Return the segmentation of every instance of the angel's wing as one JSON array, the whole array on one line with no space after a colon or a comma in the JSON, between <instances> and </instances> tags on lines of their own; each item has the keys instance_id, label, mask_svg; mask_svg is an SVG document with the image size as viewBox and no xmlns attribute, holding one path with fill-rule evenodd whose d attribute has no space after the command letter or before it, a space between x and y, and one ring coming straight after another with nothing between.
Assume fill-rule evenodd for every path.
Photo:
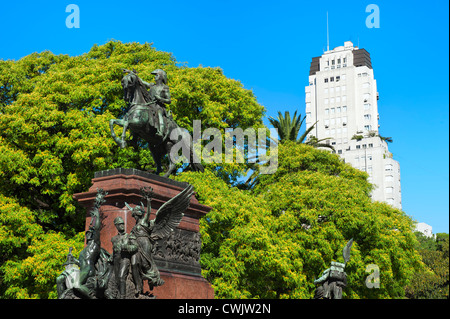
<instances>
[{"instance_id":1,"label":"angel's wing","mask_svg":"<svg viewBox=\"0 0 450 319\"><path fill-rule=\"evenodd\" d=\"M160 207L156 214L154 222L154 227L151 236L153 240L159 239L169 235L173 229L177 227L181 220L183 216L184 211L188 208L191 197L193 193L193 186L189 185L188 187L165 203Z\"/></svg>"},{"instance_id":2,"label":"angel's wing","mask_svg":"<svg viewBox=\"0 0 450 319\"><path fill-rule=\"evenodd\" d=\"M344 262L347 263L350 259L350 250L353 242L353 238L351 239L350 239L346 245L343 250L343 254Z\"/></svg>"}]
</instances>

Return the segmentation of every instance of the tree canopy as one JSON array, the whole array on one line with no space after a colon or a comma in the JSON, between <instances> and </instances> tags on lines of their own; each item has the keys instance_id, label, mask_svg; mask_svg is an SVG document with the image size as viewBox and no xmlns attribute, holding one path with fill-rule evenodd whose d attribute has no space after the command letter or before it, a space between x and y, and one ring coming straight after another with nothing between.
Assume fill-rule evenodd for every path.
<instances>
[{"instance_id":1,"label":"tree canopy","mask_svg":"<svg viewBox=\"0 0 450 319\"><path fill-rule=\"evenodd\" d=\"M415 248L416 240L412 230L413 222L405 213L386 204L372 201L369 196L372 185L367 182L367 174L355 169L341 161L338 156L306 145L293 142L286 142L279 145L279 167L275 174L262 176L259 184L251 191L231 188L212 174L184 173L176 178L194 184L200 201L214 208L200 223L203 242L201 260L204 276L214 285L216 296L223 298L313 298L315 288L313 282L333 261L343 262L342 249L350 238L354 239L350 260L347 265L348 285L343 294L345 298L400 298L405 296L405 286L417 271L424 266ZM370 275L366 271L366 265L376 264L380 270L380 289L369 289L365 284L365 279Z\"/></svg>"},{"instance_id":2,"label":"tree canopy","mask_svg":"<svg viewBox=\"0 0 450 319\"><path fill-rule=\"evenodd\" d=\"M74 256L83 248L85 212L73 198L73 194L86 191L90 186L95 171L121 167L151 170L154 164L147 148L118 148L110 136L108 120L122 117L127 110L121 86L122 69L135 69L144 80L151 82L153 69L161 68L167 71L172 100L170 107L178 124L192 132L193 120L202 120L202 128L263 128L264 107L257 103L255 96L238 81L226 78L219 68L189 67L179 64L170 53L158 51L149 44L112 42L96 45L87 53L79 56L55 55L50 52L35 53L16 61L0 61L0 298L56 298L55 278L61 272L69 247L74 247ZM278 170L273 174L259 176L259 183L249 190L238 189L232 182L248 169L248 164L207 164L205 173L183 172L174 178L193 184L200 202L214 208L201 222L202 246L201 261L204 277L211 282L218 298L312 298L315 289L313 282L332 260L342 261L342 249L350 238L355 239L347 266L348 286L344 291L344 298L397 298L405 296L405 289L416 272L426 269L417 250L417 240L412 231L412 220L401 211L370 199L371 184L367 182L367 175L342 162L337 155L292 141L285 141L278 146ZM368 264L377 264L380 270L380 289L368 289L364 283L368 274L365 270Z\"/></svg>"},{"instance_id":3,"label":"tree canopy","mask_svg":"<svg viewBox=\"0 0 450 319\"><path fill-rule=\"evenodd\" d=\"M192 132L192 120L202 120L202 127L233 128L261 127L264 107L257 103L255 96L238 81L227 78L219 68L199 67L191 68L177 62L172 54L156 50L151 44L125 43L111 41L103 45L94 45L88 53L79 56L55 55L50 52L34 53L19 60L0 60L0 202L2 209L0 219L0 250L1 254L0 275L0 296L47 298L50 293L38 292L23 287L36 286L40 275L26 273L24 266L29 258L43 258L45 244L49 247L50 240L71 242L73 236L84 230L84 211L73 198L73 194L86 191L90 186L95 171L121 167L149 170L155 168L148 148L118 148L111 137L108 123L109 119L122 117L127 110L121 85L122 69L135 69L143 79L152 82L152 71L160 67L167 72L172 99L170 107L178 124ZM235 175L245 167L229 164L220 166L224 176ZM14 231L18 216L24 217L21 228L31 230L25 235ZM61 264L65 261L66 248L53 257ZM12 268L12 261L16 267L15 279L7 274Z\"/></svg>"}]
</instances>

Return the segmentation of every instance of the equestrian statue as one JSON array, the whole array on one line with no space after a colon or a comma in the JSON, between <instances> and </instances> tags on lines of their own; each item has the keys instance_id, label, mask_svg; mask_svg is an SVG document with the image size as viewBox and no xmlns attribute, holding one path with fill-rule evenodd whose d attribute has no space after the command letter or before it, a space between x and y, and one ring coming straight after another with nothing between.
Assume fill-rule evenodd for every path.
<instances>
[{"instance_id":1,"label":"equestrian statue","mask_svg":"<svg viewBox=\"0 0 450 319\"><path fill-rule=\"evenodd\" d=\"M167 154L169 158L169 167L163 177L167 177L175 171L176 164L170 155L170 151L175 144L180 142L184 144L183 148L189 148L189 166L194 171L204 171L204 169L195 153L192 149L190 141L193 139L186 130L178 126L169 110L168 112L165 106L171 103L169 87L167 85L167 75L165 71L161 69L157 69L152 72L155 76L155 83L148 83L144 81L138 76L136 71L131 71L123 68L124 76L121 82L124 92L124 99L129 107L123 119L111 119L109 123L112 137L119 147L124 148L128 145L125 139L127 129L129 129L132 135L131 144L136 145L138 138L147 142L156 166L156 174L162 173L162 158ZM124 127L120 138L116 136L114 129L114 125L118 125Z\"/></svg>"}]
</instances>

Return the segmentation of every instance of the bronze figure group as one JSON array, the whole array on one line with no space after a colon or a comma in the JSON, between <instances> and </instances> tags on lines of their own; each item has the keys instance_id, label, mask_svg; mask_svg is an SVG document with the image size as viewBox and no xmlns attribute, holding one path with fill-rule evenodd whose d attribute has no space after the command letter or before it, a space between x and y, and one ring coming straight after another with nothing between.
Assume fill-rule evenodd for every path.
<instances>
[{"instance_id":1,"label":"bronze figure group","mask_svg":"<svg viewBox=\"0 0 450 319\"><path fill-rule=\"evenodd\" d=\"M57 279L58 298L96 298L119 299L129 298L130 292L126 290L130 284L128 278L131 269L131 281L134 288L134 298L153 297L148 293L144 293L144 281L147 280L150 290L164 283L153 258L156 250L155 244L157 240L167 238L178 225L181 220L193 194L193 186L189 186L165 203L159 208L154 219L150 219L151 207L151 199L153 192L151 188L141 188L141 193L147 202L147 209L141 204L133 208L125 202L126 207L130 210L136 222L130 233L126 233L125 224L123 218L119 216L114 219L114 224L118 232L112 239L113 251L112 255L100 246L100 238L101 219L99 209L107 193L99 188L93 210L91 212L91 222L89 228L86 232L86 247L81 251L78 260L73 256L70 249L66 264L66 269Z\"/></svg>"}]
</instances>

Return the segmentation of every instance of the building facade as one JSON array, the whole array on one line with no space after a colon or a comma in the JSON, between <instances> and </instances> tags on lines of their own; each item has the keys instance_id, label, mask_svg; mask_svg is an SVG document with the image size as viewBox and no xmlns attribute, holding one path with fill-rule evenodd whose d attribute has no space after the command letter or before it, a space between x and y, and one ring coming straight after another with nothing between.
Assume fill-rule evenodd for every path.
<instances>
[{"instance_id":1,"label":"building facade","mask_svg":"<svg viewBox=\"0 0 450 319\"><path fill-rule=\"evenodd\" d=\"M354 46L352 42L348 41L344 45L325 52L323 55L312 59L309 76L309 85L305 87L306 117L306 123L307 129L315 124L315 128L309 133L320 139L325 138L332 138L326 141L333 146L337 154L354 167L367 172L371 183L376 186L371 195L373 200L385 202L401 210L400 166L389 151L386 141L379 137L379 121L378 104L379 96L369 53L365 50Z\"/></svg>"},{"instance_id":2,"label":"building facade","mask_svg":"<svg viewBox=\"0 0 450 319\"><path fill-rule=\"evenodd\" d=\"M416 224L415 231L421 232L423 235L429 238L435 238L435 236L432 232L432 226L429 225L425 223L421 222Z\"/></svg>"}]
</instances>

